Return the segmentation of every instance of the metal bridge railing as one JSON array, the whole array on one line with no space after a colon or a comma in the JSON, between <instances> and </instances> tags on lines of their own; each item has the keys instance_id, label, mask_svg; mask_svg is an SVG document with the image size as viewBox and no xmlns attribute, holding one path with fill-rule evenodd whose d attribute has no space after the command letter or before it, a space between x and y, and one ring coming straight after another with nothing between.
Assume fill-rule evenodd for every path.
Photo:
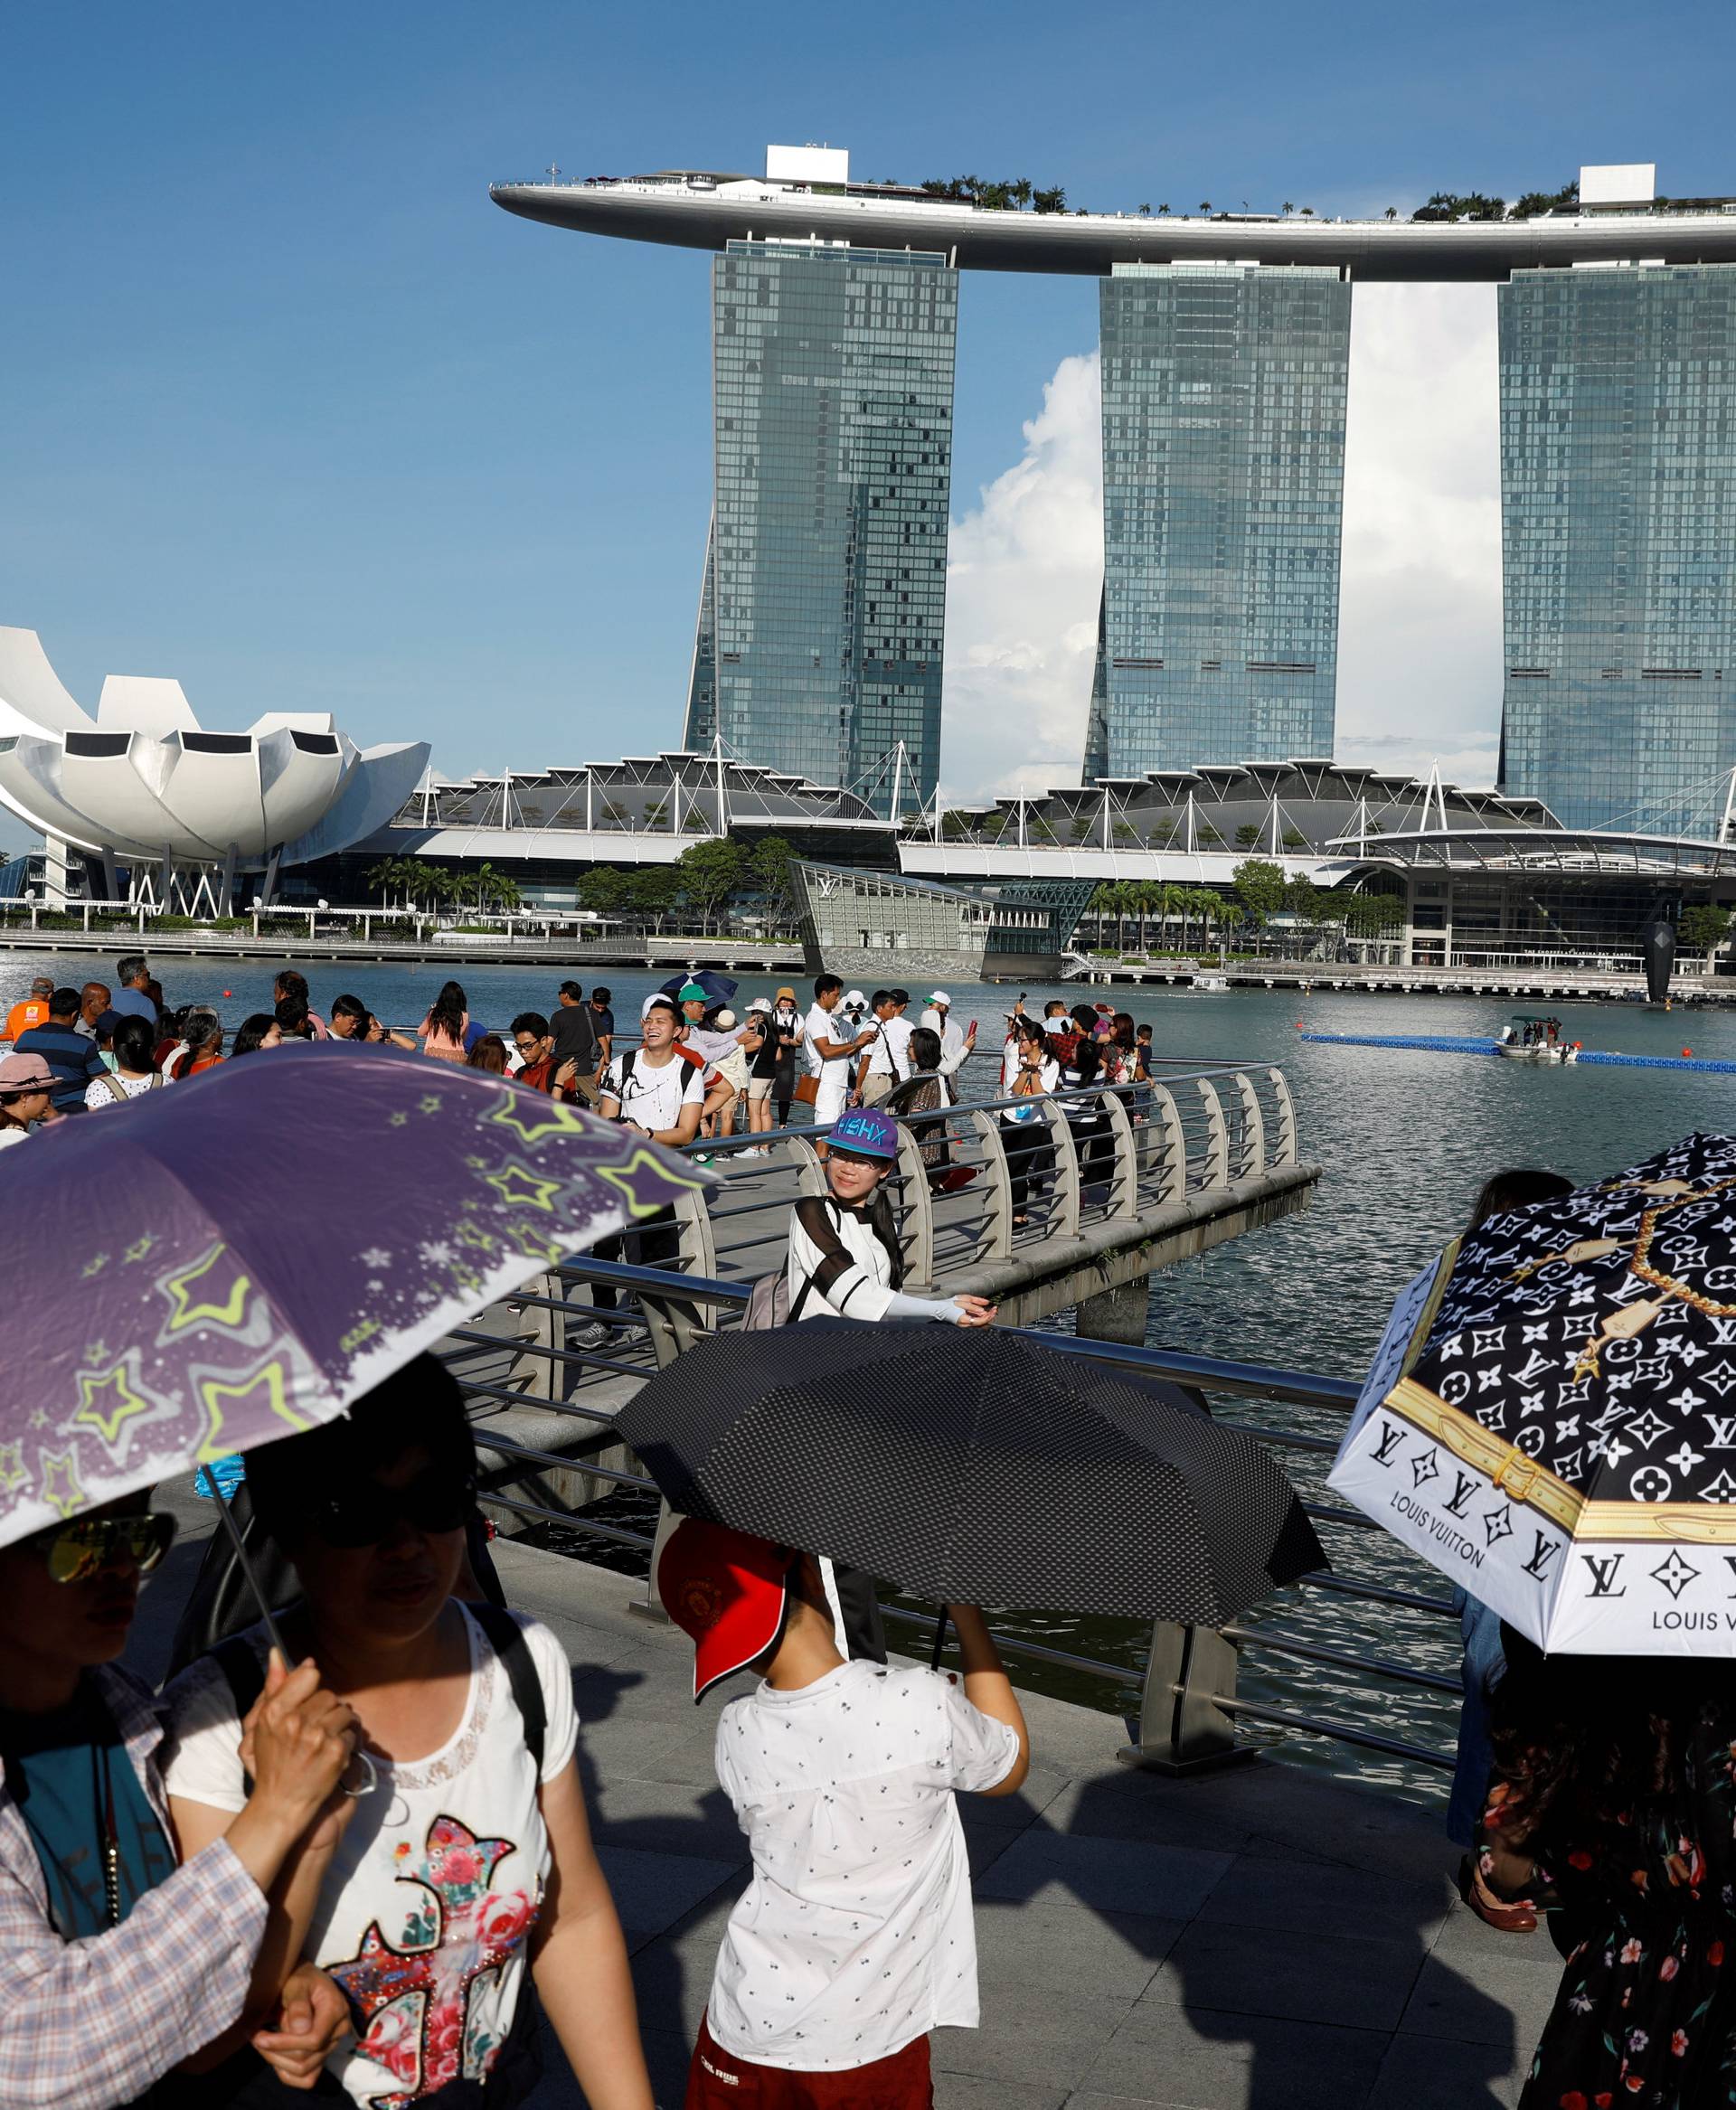
<instances>
[{"instance_id":1,"label":"metal bridge railing","mask_svg":"<svg viewBox=\"0 0 1736 2110\"><path fill-rule=\"evenodd\" d=\"M1127 1761L1181 1775L1219 1765L1257 1748L1237 1732L1240 1723L1324 1738L1430 1769L1451 1769L1452 1754L1379 1719L1407 1694L1458 1697L1458 1680L1407 1656L1392 1613L1423 1615L1440 1637L1451 1601L1352 1571L1319 1573L1278 1596L1273 1609L1302 1617L1313 1631L1265 1624L1261 1615L1216 1631L1157 1621L1139 1658L1120 1663L1059 1649L1014 1632L995 1636L1010 1662L1080 1677L1118 1714L1118 1697L1137 1689ZM597 1447L561 1453L491 1433L486 1418L476 1423L477 1444L500 1460L484 1500L534 1522L552 1523L649 1559L654 1546L655 1489L625 1447L607 1441L618 1387L647 1377L684 1342L738 1318L750 1293L745 1279L579 1258L512 1303L524 1331L500 1334L467 1327L443 1351L484 1417L504 1406L547 1409L585 1424ZM1336 1421L1346 1416L1359 1388L1349 1380L1157 1348L1126 1346L1029 1330L1031 1337L1075 1353L1194 1387L1245 1410L1222 1421L1307 1459L1335 1450L1333 1436L1245 1418L1288 1407ZM595 1352L567 1349L542 1331L570 1312L569 1290L600 1283L637 1296L637 1308L609 1315L610 1342ZM1292 1697L1279 1682L1289 1667L1331 1672L1348 1702L1344 1715L1249 1696L1240 1690L1244 1655L1259 1666L1261 1691ZM587 1483L587 1501L571 1507L504 1492L547 1472L576 1474ZM1309 1514L1331 1531L1350 1531L1353 1547L1378 1528L1358 1512L1309 1500ZM514 1357L515 1382L476 1381L464 1365L480 1346ZM1364 1606L1379 1620L1380 1649L1360 1648L1341 1626ZM886 1615L918 1633L932 1633L934 1621L911 1608L891 1606ZM610 1502L624 1494L638 1499L638 1518L623 1522ZM562 1397L555 1372L578 1379Z\"/></svg>"},{"instance_id":2,"label":"metal bridge railing","mask_svg":"<svg viewBox=\"0 0 1736 2110\"><path fill-rule=\"evenodd\" d=\"M1097 1224L1137 1220L1167 1204L1297 1163L1297 1126L1288 1085L1279 1069L1225 1064L1162 1066L1151 1082L1062 1090L1033 1098L988 1096L900 1119L900 1156L890 1187L910 1288L925 1291L958 1274L1044 1248ZM723 1183L707 1196L684 1197L675 1205L684 1272L716 1279L750 1279L782 1263L788 1210L797 1195L824 1193L825 1179L812 1126L694 1144L688 1153L710 1163ZM684 1345L692 1329L653 1321L660 1361ZM1028 1192L1023 1210L1014 1206L1020 1175ZM1035 1107L1035 1122L1016 1124L1007 1117ZM1025 1137L1040 1123L1043 1138L1033 1147Z\"/></svg>"}]
</instances>

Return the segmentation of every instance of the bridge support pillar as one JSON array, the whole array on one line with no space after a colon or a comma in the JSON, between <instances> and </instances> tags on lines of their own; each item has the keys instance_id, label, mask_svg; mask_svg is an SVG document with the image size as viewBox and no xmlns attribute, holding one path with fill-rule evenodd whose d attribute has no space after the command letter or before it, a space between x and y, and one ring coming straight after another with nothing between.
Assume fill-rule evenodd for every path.
<instances>
[{"instance_id":1,"label":"bridge support pillar","mask_svg":"<svg viewBox=\"0 0 1736 2110\"><path fill-rule=\"evenodd\" d=\"M1076 1307L1076 1332L1080 1338L1104 1341L1123 1345L1144 1346L1147 1324L1148 1280L1142 1277L1105 1290L1081 1300Z\"/></svg>"}]
</instances>

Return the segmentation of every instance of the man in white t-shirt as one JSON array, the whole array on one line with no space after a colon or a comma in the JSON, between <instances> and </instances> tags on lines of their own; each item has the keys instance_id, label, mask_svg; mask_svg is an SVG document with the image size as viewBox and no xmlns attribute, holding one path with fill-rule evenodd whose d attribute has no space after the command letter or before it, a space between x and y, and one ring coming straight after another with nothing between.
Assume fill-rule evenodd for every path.
<instances>
[{"instance_id":1,"label":"man in white t-shirt","mask_svg":"<svg viewBox=\"0 0 1736 2110\"><path fill-rule=\"evenodd\" d=\"M892 2110L923 2110L933 2102L928 2032L939 2026L976 2027L979 2013L968 1862L954 1790L1004 1796L1016 1791L1029 1770L1029 1740L1020 1707L977 1608L948 1606L960 1643L963 1681L930 1670L844 1661L818 1562L740 1532L688 1519L665 1541L656 1568L659 1597L673 1620L695 1641L695 1698L731 1673L755 1663L764 1681L722 1710L714 1747L717 1775L750 1838L753 1879L730 1916L688 2080L687 2110L732 2110L750 2102L842 2101L836 2084L816 2077L853 2074L851 2099Z\"/></svg>"},{"instance_id":2,"label":"man in white t-shirt","mask_svg":"<svg viewBox=\"0 0 1736 2110\"><path fill-rule=\"evenodd\" d=\"M804 1036L810 1073L818 1080L813 1112L814 1126L826 1128L844 1112L854 1069L854 1058L875 1038L879 1025L869 1026L858 1033L849 1034L835 1020L844 984L836 975L823 974L815 981L815 1002L805 1021Z\"/></svg>"},{"instance_id":3,"label":"man in white t-shirt","mask_svg":"<svg viewBox=\"0 0 1736 2110\"><path fill-rule=\"evenodd\" d=\"M909 1041L913 1027L901 1016L901 994L907 1003L908 996L902 992L878 990L872 994L871 1008L878 1030L866 1056L861 1091L864 1106L881 1105L897 1086L910 1076Z\"/></svg>"},{"instance_id":4,"label":"man in white t-shirt","mask_svg":"<svg viewBox=\"0 0 1736 2110\"><path fill-rule=\"evenodd\" d=\"M704 1095L703 1069L676 1053L675 1037L679 1017L674 1000L660 992L646 997L642 1006L640 1048L625 1050L608 1064L598 1089L600 1114L649 1140L680 1148L696 1136ZM669 1267L679 1258L679 1234L673 1210L665 1210L640 1223L633 1232L599 1242L596 1258L650 1267ZM568 1328L568 1342L580 1349L595 1349L612 1337L609 1324L600 1318ZM613 1284L593 1283L591 1304L599 1314L617 1310L618 1295Z\"/></svg>"}]
</instances>

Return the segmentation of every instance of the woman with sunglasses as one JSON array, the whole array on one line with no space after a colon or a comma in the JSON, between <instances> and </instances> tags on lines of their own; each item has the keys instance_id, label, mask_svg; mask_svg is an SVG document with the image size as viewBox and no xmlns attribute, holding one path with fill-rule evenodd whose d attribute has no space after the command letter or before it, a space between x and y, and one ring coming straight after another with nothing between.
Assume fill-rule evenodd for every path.
<instances>
[{"instance_id":1,"label":"woman with sunglasses","mask_svg":"<svg viewBox=\"0 0 1736 2110\"><path fill-rule=\"evenodd\" d=\"M163 1729L148 1690L115 1663L127 1644L141 1577L159 1565L175 1534L174 1518L150 1512L141 1492L0 1550L0 1747L5 1762L0 1833L0 2103L83 2110L181 2101L178 2079L153 2088L162 2075L236 2023L267 1925L267 1893L337 1786L354 1749L353 1717L305 1664L288 1675L274 1662L247 1729L254 1792L235 1824L177 1868L156 1757Z\"/></svg>"},{"instance_id":2,"label":"woman with sunglasses","mask_svg":"<svg viewBox=\"0 0 1736 2110\"><path fill-rule=\"evenodd\" d=\"M537 2002L549 2015L592 2110L653 2110L623 1936L591 1841L574 1756L577 1729L569 1663L554 1636L530 1618L473 1610L456 1597L476 1484L474 1446L461 1393L444 1366L427 1355L360 1400L344 1421L272 1445L248 1460L256 1517L293 1566L303 1597L279 1618L287 1639L356 1711L366 1775L343 1821L310 1841L273 1892L273 1931L254 1977L256 2011L271 2006L281 1974L306 1954L348 1994L357 2041L332 2049L319 2086L335 2103L421 2102L510 2110L536 2084ZM165 1770L183 1853L194 1853L236 1822L247 1801L239 1741L248 1670L256 1674L265 1636L255 1628L193 1664L170 1689L174 1746ZM296 2100L240 2041L231 2058L209 2077L202 2103L259 2105Z\"/></svg>"}]
</instances>

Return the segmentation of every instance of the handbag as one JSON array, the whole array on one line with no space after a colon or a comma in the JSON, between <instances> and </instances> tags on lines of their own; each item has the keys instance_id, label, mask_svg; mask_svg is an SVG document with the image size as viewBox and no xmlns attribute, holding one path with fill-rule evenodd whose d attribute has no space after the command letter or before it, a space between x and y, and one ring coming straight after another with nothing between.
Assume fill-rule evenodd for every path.
<instances>
[{"instance_id":1,"label":"handbag","mask_svg":"<svg viewBox=\"0 0 1736 2110\"><path fill-rule=\"evenodd\" d=\"M809 1106L814 1105L817 1101L819 1079L810 1072L805 1072L797 1080L792 1096L795 1102Z\"/></svg>"}]
</instances>

